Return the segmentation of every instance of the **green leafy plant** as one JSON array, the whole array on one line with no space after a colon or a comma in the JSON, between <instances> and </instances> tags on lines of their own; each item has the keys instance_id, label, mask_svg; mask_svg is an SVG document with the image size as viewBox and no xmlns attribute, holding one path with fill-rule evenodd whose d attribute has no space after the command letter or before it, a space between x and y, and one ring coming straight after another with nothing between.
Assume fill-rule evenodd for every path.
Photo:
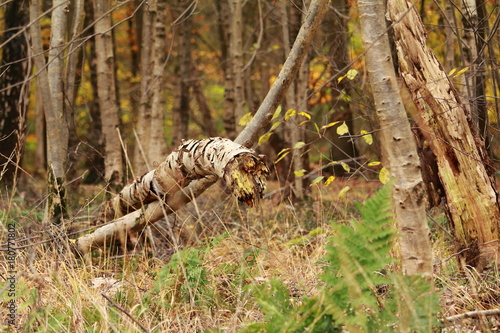
<instances>
[{"instance_id":1,"label":"green leafy plant","mask_svg":"<svg viewBox=\"0 0 500 333\"><path fill-rule=\"evenodd\" d=\"M361 221L352 221L345 225L333 224L333 234L323 260L324 270L322 277L324 284L322 290L315 296L299 301L293 302L286 286L277 281L273 281L268 285L255 286L254 295L265 317L264 322L252 324L244 329L248 332L339 332L345 329L350 332L429 332L436 323L435 316L438 310L438 296L430 282L419 277L408 277L396 272L391 271L397 263L390 255L397 234L393 224L393 217L391 205L391 189L390 184L383 187L377 194L362 205L358 205L361 215Z\"/></svg>"}]
</instances>

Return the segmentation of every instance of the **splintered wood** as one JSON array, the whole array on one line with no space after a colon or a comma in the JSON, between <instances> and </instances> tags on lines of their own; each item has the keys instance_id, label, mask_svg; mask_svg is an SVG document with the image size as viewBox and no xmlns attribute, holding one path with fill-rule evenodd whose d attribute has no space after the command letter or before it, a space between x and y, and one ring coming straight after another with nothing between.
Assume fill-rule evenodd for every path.
<instances>
[{"instance_id":1,"label":"splintered wood","mask_svg":"<svg viewBox=\"0 0 500 333\"><path fill-rule=\"evenodd\" d=\"M146 213L134 212L146 204L158 202L169 213L181 207L171 207L167 204L174 195L185 188L192 180L214 179L223 178L234 195L241 201L253 206L257 203L266 187L266 177L270 173L262 158L252 150L227 139L217 137L200 140L191 140L185 141L175 150L155 169L138 178L132 183L128 185L117 195L107 202L104 211L95 223L99 225L107 221L118 219L110 224L98 229L93 233L82 236L77 241L77 246L81 253L88 253L90 249L101 246L108 240L119 233L137 231L138 227L142 228L160 219L163 215L155 213L153 218Z\"/></svg>"}]
</instances>

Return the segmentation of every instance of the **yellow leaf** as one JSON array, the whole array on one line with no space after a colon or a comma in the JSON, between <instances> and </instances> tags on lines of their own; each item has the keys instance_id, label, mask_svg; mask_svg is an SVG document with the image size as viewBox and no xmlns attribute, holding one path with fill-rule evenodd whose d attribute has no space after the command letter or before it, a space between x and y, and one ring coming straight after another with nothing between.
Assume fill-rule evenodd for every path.
<instances>
[{"instance_id":1,"label":"yellow leaf","mask_svg":"<svg viewBox=\"0 0 500 333\"><path fill-rule=\"evenodd\" d=\"M363 130L360 131L360 132L363 136L363 138L368 145L371 145L373 142L373 138L371 134L367 134L367 131Z\"/></svg>"},{"instance_id":2,"label":"yellow leaf","mask_svg":"<svg viewBox=\"0 0 500 333\"><path fill-rule=\"evenodd\" d=\"M338 135L343 135L349 132L349 129L346 123L344 122L343 124L338 127L336 131Z\"/></svg>"},{"instance_id":3,"label":"yellow leaf","mask_svg":"<svg viewBox=\"0 0 500 333\"><path fill-rule=\"evenodd\" d=\"M375 166L380 165L381 162L377 161L372 161L374 162L370 162L369 161L368 166Z\"/></svg>"},{"instance_id":4,"label":"yellow leaf","mask_svg":"<svg viewBox=\"0 0 500 333\"><path fill-rule=\"evenodd\" d=\"M317 184L321 182L322 179L323 181L324 177L325 176L320 176L316 177L311 183L310 186L316 185Z\"/></svg>"},{"instance_id":5,"label":"yellow leaf","mask_svg":"<svg viewBox=\"0 0 500 333\"><path fill-rule=\"evenodd\" d=\"M311 119L311 117L308 113L304 112L299 112L298 114L303 116L307 118L307 119Z\"/></svg>"},{"instance_id":6,"label":"yellow leaf","mask_svg":"<svg viewBox=\"0 0 500 333\"><path fill-rule=\"evenodd\" d=\"M454 68L448 73L448 77L449 75L450 77L456 72L456 68Z\"/></svg>"},{"instance_id":7,"label":"yellow leaf","mask_svg":"<svg viewBox=\"0 0 500 333\"><path fill-rule=\"evenodd\" d=\"M342 76L337 79L339 84L347 75L344 75Z\"/></svg>"},{"instance_id":8,"label":"yellow leaf","mask_svg":"<svg viewBox=\"0 0 500 333\"><path fill-rule=\"evenodd\" d=\"M279 105L274 113L272 118L271 121L274 120L279 117L280 114L282 109L281 105Z\"/></svg>"},{"instance_id":9,"label":"yellow leaf","mask_svg":"<svg viewBox=\"0 0 500 333\"><path fill-rule=\"evenodd\" d=\"M380 170L379 176L379 180L380 180L382 184L386 184L390 179L390 174L388 170L384 167Z\"/></svg>"},{"instance_id":10,"label":"yellow leaf","mask_svg":"<svg viewBox=\"0 0 500 333\"><path fill-rule=\"evenodd\" d=\"M341 165L343 169L347 172L351 171L350 170L350 169L349 165L345 164L347 163L341 162Z\"/></svg>"},{"instance_id":11,"label":"yellow leaf","mask_svg":"<svg viewBox=\"0 0 500 333\"><path fill-rule=\"evenodd\" d=\"M330 162L326 165L331 165L338 164L338 162L336 161L332 161Z\"/></svg>"},{"instance_id":12,"label":"yellow leaf","mask_svg":"<svg viewBox=\"0 0 500 333\"><path fill-rule=\"evenodd\" d=\"M300 141L296 143L295 143L293 147L295 149L299 149L305 146L305 143L301 141Z\"/></svg>"},{"instance_id":13,"label":"yellow leaf","mask_svg":"<svg viewBox=\"0 0 500 333\"><path fill-rule=\"evenodd\" d=\"M278 157L274 163L276 164L277 163L286 156L290 152L290 148L286 148L282 150L277 154Z\"/></svg>"},{"instance_id":14,"label":"yellow leaf","mask_svg":"<svg viewBox=\"0 0 500 333\"><path fill-rule=\"evenodd\" d=\"M289 109L285 114L284 120L286 121L290 119L292 117L296 115L296 111L292 109Z\"/></svg>"},{"instance_id":15,"label":"yellow leaf","mask_svg":"<svg viewBox=\"0 0 500 333\"><path fill-rule=\"evenodd\" d=\"M259 145L261 145L267 142L273 133L271 132L267 132L269 133L266 133L259 137L258 144Z\"/></svg>"},{"instance_id":16,"label":"yellow leaf","mask_svg":"<svg viewBox=\"0 0 500 333\"><path fill-rule=\"evenodd\" d=\"M296 177L301 177L305 175L306 171L305 169L300 169L302 170L295 170L294 173Z\"/></svg>"},{"instance_id":17,"label":"yellow leaf","mask_svg":"<svg viewBox=\"0 0 500 333\"><path fill-rule=\"evenodd\" d=\"M272 131L276 129L276 128L282 123L278 121L278 122L273 123L273 124L270 129L270 131Z\"/></svg>"},{"instance_id":18,"label":"yellow leaf","mask_svg":"<svg viewBox=\"0 0 500 333\"><path fill-rule=\"evenodd\" d=\"M333 122L332 122L328 124L321 127L321 129L325 129L333 126L340 122L341 121L335 121Z\"/></svg>"},{"instance_id":19,"label":"yellow leaf","mask_svg":"<svg viewBox=\"0 0 500 333\"><path fill-rule=\"evenodd\" d=\"M352 80L357 76L358 72L356 69L351 69L347 72L346 77L350 80Z\"/></svg>"},{"instance_id":20,"label":"yellow leaf","mask_svg":"<svg viewBox=\"0 0 500 333\"><path fill-rule=\"evenodd\" d=\"M330 176L325 182L325 186L327 186L331 184L335 179L337 177L333 176Z\"/></svg>"},{"instance_id":21,"label":"yellow leaf","mask_svg":"<svg viewBox=\"0 0 500 333\"><path fill-rule=\"evenodd\" d=\"M250 122L253 117L254 116L250 113L246 113L239 121L239 125L241 126L245 126Z\"/></svg>"},{"instance_id":22,"label":"yellow leaf","mask_svg":"<svg viewBox=\"0 0 500 333\"><path fill-rule=\"evenodd\" d=\"M345 186L338 194L339 199L340 198L344 196L346 192L347 193L350 189L350 187L349 186Z\"/></svg>"},{"instance_id":23,"label":"yellow leaf","mask_svg":"<svg viewBox=\"0 0 500 333\"><path fill-rule=\"evenodd\" d=\"M465 72L470 68L468 67L466 67L462 69L455 74L454 77L458 77L459 76Z\"/></svg>"},{"instance_id":24,"label":"yellow leaf","mask_svg":"<svg viewBox=\"0 0 500 333\"><path fill-rule=\"evenodd\" d=\"M314 125L317 132L320 137L321 137L320 129L319 128L317 124L315 123L317 122L313 122Z\"/></svg>"}]
</instances>

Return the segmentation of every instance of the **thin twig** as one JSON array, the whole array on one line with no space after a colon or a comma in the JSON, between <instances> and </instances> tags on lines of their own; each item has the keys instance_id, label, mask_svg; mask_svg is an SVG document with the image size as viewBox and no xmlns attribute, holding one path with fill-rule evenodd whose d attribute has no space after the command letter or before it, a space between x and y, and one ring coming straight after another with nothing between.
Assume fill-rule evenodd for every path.
<instances>
[{"instance_id":1,"label":"thin twig","mask_svg":"<svg viewBox=\"0 0 500 333\"><path fill-rule=\"evenodd\" d=\"M147 329L137 320L128 312L122 307L111 300L105 293L101 293L101 294L110 304L112 306L116 308L122 312L126 315L136 324L141 328L144 332L149 333L149 330Z\"/></svg>"},{"instance_id":2,"label":"thin twig","mask_svg":"<svg viewBox=\"0 0 500 333\"><path fill-rule=\"evenodd\" d=\"M444 318L444 321L455 321L455 320L468 318L487 315L491 315L500 314L500 308L494 308L496 309L483 310L479 310L467 312L451 316Z\"/></svg>"}]
</instances>

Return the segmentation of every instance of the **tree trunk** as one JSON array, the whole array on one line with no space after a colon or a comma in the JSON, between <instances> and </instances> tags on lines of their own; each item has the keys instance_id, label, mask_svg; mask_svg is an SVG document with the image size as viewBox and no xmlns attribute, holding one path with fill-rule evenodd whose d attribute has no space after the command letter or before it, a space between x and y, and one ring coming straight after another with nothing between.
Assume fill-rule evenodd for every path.
<instances>
[{"instance_id":1,"label":"tree trunk","mask_svg":"<svg viewBox=\"0 0 500 333\"><path fill-rule=\"evenodd\" d=\"M45 220L60 224L65 210L65 190L64 186L65 172L65 165L67 158L68 130L66 117L64 111L62 81L63 74L62 69L64 38L66 16L65 1L54 1L54 9L52 13L52 19L51 40L48 65L46 64L42 42L40 21L42 4L40 0L33 0L30 5L30 20L32 24L30 28L32 47L38 78L38 91L41 93L46 122L47 144L48 186L48 194L46 206Z\"/></svg>"},{"instance_id":2,"label":"tree trunk","mask_svg":"<svg viewBox=\"0 0 500 333\"><path fill-rule=\"evenodd\" d=\"M167 16L167 0L159 0L151 2L156 4L156 17L154 22L153 53L153 78L152 87L148 87L153 90L152 102L151 121L148 127L150 135L149 144L147 151L149 162L155 164L160 162L162 158L167 152L167 148L165 134L165 113L166 109L165 92L165 69L167 58L166 28Z\"/></svg>"},{"instance_id":3,"label":"tree trunk","mask_svg":"<svg viewBox=\"0 0 500 333\"><path fill-rule=\"evenodd\" d=\"M432 278L433 270L432 250L429 237L429 230L426 219L425 202L425 186L422 179L416 146L400 93L393 65L384 16L385 8L383 0L358 0L358 4L363 45L366 52L366 63L375 102L376 112L380 127L379 138L382 149L382 158L387 162L386 166L394 180L392 195L396 221L401 237L399 241L402 261L403 274L412 275L420 274Z\"/></svg>"},{"instance_id":4,"label":"tree trunk","mask_svg":"<svg viewBox=\"0 0 500 333\"><path fill-rule=\"evenodd\" d=\"M133 183L127 186L107 204L104 216L109 220L118 218L130 213L149 203L157 200L164 203L177 192L182 190L193 180L209 178L223 178L238 199L252 206L259 200L265 188L265 179L269 172L263 161L251 150L221 137L201 140L193 140L185 141L175 150L158 167L139 178ZM76 244L81 253L86 254L94 247L102 245L109 236L110 229L113 235L124 227L122 221L102 228L97 232L79 238ZM140 230L137 225L126 229L127 233ZM129 219L135 223L137 217ZM141 229L146 226L142 224Z\"/></svg>"},{"instance_id":5,"label":"tree trunk","mask_svg":"<svg viewBox=\"0 0 500 333\"><path fill-rule=\"evenodd\" d=\"M320 22L327 5L327 0L312 0L308 13L288 58L281 70L277 79L249 124L244 129L237 138L236 143L250 148L255 142L262 128L266 126L294 78L307 51L313 36ZM152 201L144 211L136 211L120 218L112 223L98 229L92 234L85 236L77 241L76 245L80 252L87 253L90 249L100 245L113 238L119 233L124 234L141 230L148 225L157 221L166 215L177 210L202 193L219 179L220 171L211 176L201 178L198 176L180 191L179 184L174 184L172 189L177 191L159 200ZM123 206L120 201L115 199L115 205L108 205L113 210L107 214L116 216L121 215L116 211L127 211L130 206L134 206L139 200L147 201L152 198L146 190L130 191L132 200L125 204L125 209L119 207ZM234 184L230 180L229 185L237 190L232 192L249 204L258 192L251 193L241 192L237 188L248 188L248 184ZM183 171L179 170L174 173L176 178L181 174L187 175L189 169ZM250 179L246 175L244 162L242 174L244 179ZM189 141L185 144L194 144L201 141ZM264 176L264 168L260 167L261 175ZM145 184L151 184L151 182L139 181ZM190 150L200 148L186 147ZM149 179L155 179L150 174ZM211 168L210 165L204 167ZM168 189L162 185L162 188Z\"/></svg>"},{"instance_id":6,"label":"tree trunk","mask_svg":"<svg viewBox=\"0 0 500 333\"><path fill-rule=\"evenodd\" d=\"M176 86L177 88L176 94L174 98L174 106L172 111L173 133L172 137L173 137L172 143L174 147L179 145L188 135L188 131L190 108L190 87L189 80L191 72L191 42L190 42L192 34L191 29L191 23L189 18L188 18L178 25L179 33L178 39L179 41L178 49L179 49L178 65L176 69L177 77L178 77Z\"/></svg>"},{"instance_id":7,"label":"tree trunk","mask_svg":"<svg viewBox=\"0 0 500 333\"><path fill-rule=\"evenodd\" d=\"M229 139L234 139L236 136L235 105L233 81L233 71L232 60L230 54L230 47L229 42L231 38L230 25L230 9L228 0L215 0L215 5L218 12L218 28L221 53L221 66L224 76L224 86L225 90L224 95L224 127L226 135Z\"/></svg>"},{"instance_id":8,"label":"tree trunk","mask_svg":"<svg viewBox=\"0 0 500 333\"><path fill-rule=\"evenodd\" d=\"M243 75L244 60L243 57L243 6L242 0L230 0L230 13L231 20L229 46L232 69L234 100L234 115L236 123L236 132L240 132L242 128L239 124L240 119L245 115L245 93Z\"/></svg>"},{"instance_id":9,"label":"tree trunk","mask_svg":"<svg viewBox=\"0 0 500 333\"><path fill-rule=\"evenodd\" d=\"M95 31L97 79L99 101L99 105L101 113L102 131L104 142L105 180L113 192L117 191L123 186L124 176L124 167L122 149L119 136L120 113L117 99L115 67L112 32L111 25L110 4L108 0L94 0Z\"/></svg>"},{"instance_id":10,"label":"tree trunk","mask_svg":"<svg viewBox=\"0 0 500 333\"><path fill-rule=\"evenodd\" d=\"M288 120L285 124L285 141L290 145L289 148L292 149L291 164L293 171L298 171L304 169L302 158L303 149L296 144L304 140L304 134L299 125L302 117L297 113L307 111L308 66L309 62L307 54L303 60L296 79L287 91L285 99L286 109L291 109L296 111L295 115ZM282 20L282 27L285 55L286 60L291 49L290 36L297 36L291 29L289 22L289 7L286 0L282 0L281 6L282 12L281 18ZM304 197L304 191L303 176L299 176L294 173L290 175L293 177L293 195L300 200ZM302 15L298 14L299 20Z\"/></svg>"},{"instance_id":11,"label":"tree trunk","mask_svg":"<svg viewBox=\"0 0 500 333\"><path fill-rule=\"evenodd\" d=\"M426 46L426 32L418 14L410 1L388 0L388 15L394 24L395 40L401 73L411 93L420 115L417 122L425 138L436 158L439 170L439 176L444 187L447 204L447 210L455 229L455 234L459 242L460 250L467 249L464 253L469 263L481 270L488 261L498 260L499 244L498 224L500 220L500 214L496 192L485 165L485 155L483 143L475 136L472 124L457 93L432 50Z\"/></svg>"},{"instance_id":12,"label":"tree trunk","mask_svg":"<svg viewBox=\"0 0 500 333\"><path fill-rule=\"evenodd\" d=\"M151 88L154 63L152 58L153 40L153 23L155 19L156 12L152 10L156 7L153 5L149 6L144 6L142 12L143 16L142 21L143 22L142 29L140 49L140 92L136 131L137 135L134 153L133 166L133 174L140 175L150 170L149 159L147 151L149 145L150 135L149 126L151 123L152 112L151 105L153 91Z\"/></svg>"},{"instance_id":13,"label":"tree trunk","mask_svg":"<svg viewBox=\"0 0 500 333\"><path fill-rule=\"evenodd\" d=\"M22 156L25 138L25 128L26 114L29 98L28 94L29 84L25 81L29 74L28 49L27 38L23 33L19 34L19 29L28 24L29 20L28 6L27 2L14 1L5 4L4 21L5 19L4 33L2 41L7 43L2 49L1 60L1 68L5 68L0 76L0 179L4 184L12 185L16 182L17 172ZM9 41L14 34L18 35Z\"/></svg>"}]
</instances>

